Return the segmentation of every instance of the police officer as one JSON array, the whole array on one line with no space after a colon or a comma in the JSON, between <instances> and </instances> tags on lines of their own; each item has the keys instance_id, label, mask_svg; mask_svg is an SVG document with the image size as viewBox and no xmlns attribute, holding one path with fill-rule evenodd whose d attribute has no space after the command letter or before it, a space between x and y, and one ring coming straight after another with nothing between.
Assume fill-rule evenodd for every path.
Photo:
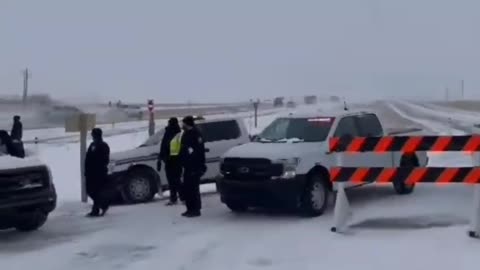
<instances>
[{"instance_id":1,"label":"police officer","mask_svg":"<svg viewBox=\"0 0 480 270\"><path fill-rule=\"evenodd\" d=\"M21 119L20 116L16 115L13 118L13 123L10 136L13 141L22 141L23 133L23 125L20 120Z\"/></svg>"},{"instance_id":2,"label":"police officer","mask_svg":"<svg viewBox=\"0 0 480 270\"><path fill-rule=\"evenodd\" d=\"M102 129L95 128L91 130L91 134L93 141L90 145L86 154L85 165L86 188L88 196L93 200L93 205L91 211L87 216L92 217L104 216L109 207L109 200L106 195L106 190L108 178L108 167L110 152L108 144L103 141Z\"/></svg>"},{"instance_id":3,"label":"police officer","mask_svg":"<svg viewBox=\"0 0 480 270\"><path fill-rule=\"evenodd\" d=\"M22 140L23 134L23 126L21 121L20 120L20 116L16 115L13 118L13 123L10 135L13 145L17 154L16 156L19 157L23 158L25 157L25 153L23 144Z\"/></svg>"},{"instance_id":4,"label":"police officer","mask_svg":"<svg viewBox=\"0 0 480 270\"><path fill-rule=\"evenodd\" d=\"M201 199L199 187L200 185L200 179L206 171L205 158L205 148L203 138L200 132L195 125L194 119L192 116L188 116L183 119L183 123L182 127L184 131L181 141L180 157L182 166L184 170L183 175L183 193L185 200L187 211L182 214L182 216L189 217L197 217L201 215Z\"/></svg>"},{"instance_id":5,"label":"police officer","mask_svg":"<svg viewBox=\"0 0 480 270\"><path fill-rule=\"evenodd\" d=\"M157 170L160 171L161 169L161 162L163 161L165 165L165 171L169 186L170 194L170 200L166 205L176 205L179 195L181 200L183 198L181 192L181 181L182 167L180 163L179 157L181 145L181 138L182 134L180 126L177 118L170 118L164 134L162 139L159 157L157 163Z\"/></svg>"},{"instance_id":6,"label":"police officer","mask_svg":"<svg viewBox=\"0 0 480 270\"><path fill-rule=\"evenodd\" d=\"M14 157L23 158L25 157L24 153L23 148L21 149L15 145L7 131L3 130L0 130L0 155L4 155L3 154L12 156Z\"/></svg>"}]
</instances>

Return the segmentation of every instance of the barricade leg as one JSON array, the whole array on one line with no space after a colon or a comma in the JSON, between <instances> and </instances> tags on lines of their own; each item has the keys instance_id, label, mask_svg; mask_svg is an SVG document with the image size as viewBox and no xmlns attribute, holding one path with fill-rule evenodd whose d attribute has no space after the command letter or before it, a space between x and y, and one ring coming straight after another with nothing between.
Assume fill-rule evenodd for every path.
<instances>
[{"instance_id":1,"label":"barricade leg","mask_svg":"<svg viewBox=\"0 0 480 270\"><path fill-rule=\"evenodd\" d=\"M480 185L476 184L474 188L474 202L470 225L469 236L473 238L479 238L480 236Z\"/></svg>"},{"instance_id":2,"label":"barricade leg","mask_svg":"<svg viewBox=\"0 0 480 270\"><path fill-rule=\"evenodd\" d=\"M338 183L336 199L334 211L334 225L331 229L332 232L343 232L348 228L347 223L351 215L352 215L348 199L346 195L345 188L345 183Z\"/></svg>"},{"instance_id":3,"label":"barricade leg","mask_svg":"<svg viewBox=\"0 0 480 270\"><path fill-rule=\"evenodd\" d=\"M470 229L468 233L470 237L475 238L479 238L480 236L480 184L476 184L474 187L474 191L473 208L472 212L470 225ZM474 153L472 154L473 162L473 166L479 166L480 162L480 157L479 153Z\"/></svg>"}]
</instances>

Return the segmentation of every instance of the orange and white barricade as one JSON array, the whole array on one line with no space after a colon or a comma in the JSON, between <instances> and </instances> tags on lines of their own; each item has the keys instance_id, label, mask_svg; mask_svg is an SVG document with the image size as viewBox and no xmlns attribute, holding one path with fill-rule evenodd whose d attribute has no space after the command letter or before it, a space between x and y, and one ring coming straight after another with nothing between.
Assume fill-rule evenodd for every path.
<instances>
[{"instance_id":1,"label":"orange and white barricade","mask_svg":"<svg viewBox=\"0 0 480 270\"><path fill-rule=\"evenodd\" d=\"M346 182L361 183L396 183L401 182L412 185L419 183L439 183L443 184L456 183L462 183L470 185L474 188L474 202L471 218L469 236L479 238L480 232L480 135L467 135L465 136L401 136L357 138L331 138L330 143L330 151L336 155L336 165L330 168L330 178L337 186L337 195L334 213L334 221L333 232L341 232L348 228L347 223L351 213L349 203L345 191ZM342 157L349 154L363 152L373 152L380 154L390 152L402 152L408 154L412 154L421 151L449 152L456 151L468 152L471 156L474 165L470 167L396 167L392 168L378 167L342 167ZM360 154L358 158L362 158Z\"/></svg>"}]
</instances>

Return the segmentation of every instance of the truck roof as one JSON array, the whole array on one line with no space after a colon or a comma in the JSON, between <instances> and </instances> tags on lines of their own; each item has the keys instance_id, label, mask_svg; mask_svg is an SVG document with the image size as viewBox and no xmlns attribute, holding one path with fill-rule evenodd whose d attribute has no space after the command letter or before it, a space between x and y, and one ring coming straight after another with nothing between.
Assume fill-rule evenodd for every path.
<instances>
[{"instance_id":1,"label":"truck roof","mask_svg":"<svg viewBox=\"0 0 480 270\"><path fill-rule=\"evenodd\" d=\"M375 112L366 110L347 110L349 111L341 110L325 110L327 111L307 112L295 113L291 113L287 116L285 117L292 118L303 118L322 117L343 117L353 115L372 114L376 114Z\"/></svg>"},{"instance_id":2,"label":"truck roof","mask_svg":"<svg viewBox=\"0 0 480 270\"><path fill-rule=\"evenodd\" d=\"M203 119L197 119L196 118L195 123L208 123L212 122L227 121L238 121L241 119L236 117L231 117L225 116L227 117L216 118L218 117L210 118L207 117Z\"/></svg>"}]
</instances>

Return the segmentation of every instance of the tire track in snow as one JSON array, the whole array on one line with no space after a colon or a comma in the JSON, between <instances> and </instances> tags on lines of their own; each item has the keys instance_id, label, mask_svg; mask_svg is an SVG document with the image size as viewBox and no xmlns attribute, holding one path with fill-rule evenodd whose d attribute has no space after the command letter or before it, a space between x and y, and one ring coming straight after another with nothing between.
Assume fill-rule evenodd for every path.
<instances>
[{"instance_id":1,"label":"tire track in snow","mask_svg":"<svg viewBox=\"0 0 480 270\"><path fill-rule=\"evenodd\" d=\"M428 131L434 134L445 135L463 135L466 131L458 127L454 127L453 123L447 119L441 119L434 115L435 111L430 112L428 109L421 108L420 106L405 102L395 101L397 102L388 102L387 105L396 113L402 117L418 124L424 127Z\"/></svg>"},{"instance_id":2,"label":"tire track in snow","mask_svg":"<svg viewBox=\"0 0 480 270\"><path fill-rule=\"evenodd\" d=\"M463 135L471 132L471 131L444 118L439 117L436 115L436 111L430 111L418 105L405 102L395 101L397 102L388 102L388 106L394 111L401 116L425 127L425 129L433 134L440 135ZM440 153L436 152L428 152L429 160L428 166L450 167L454 164L457 166L465 166L469 167L472 166L472 161L471 157L465 155L461 152ZM438 114L442 114L441 110Z\"/></svg>"}]
</instances>

